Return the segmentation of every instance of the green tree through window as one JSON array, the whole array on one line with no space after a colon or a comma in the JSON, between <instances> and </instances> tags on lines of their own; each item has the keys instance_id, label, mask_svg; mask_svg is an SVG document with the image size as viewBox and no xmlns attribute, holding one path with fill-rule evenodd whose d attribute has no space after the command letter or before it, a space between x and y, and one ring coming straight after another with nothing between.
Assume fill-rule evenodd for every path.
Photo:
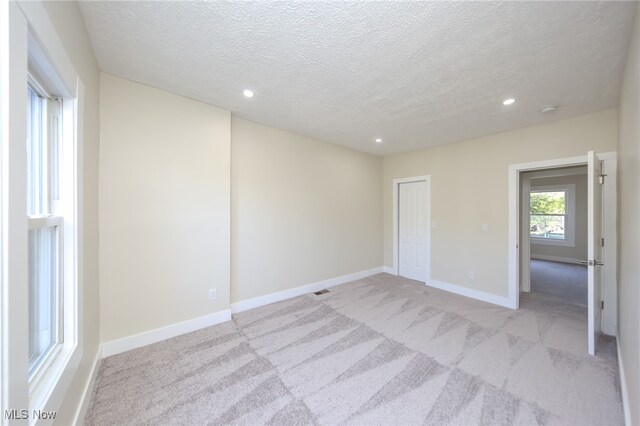
<instances>
[{"instance_id":1,"label":"green tree through window","mask_svg":"<svg viewBox=\"0 0 640 426\"><path fill-rule=\"evenodd\" d=\"M530 194L530 236L534 238L540 238L560 240L565 240L566 206L566 191L559 190L557 191L532 191Z\"/></svg>"}]
</instances>

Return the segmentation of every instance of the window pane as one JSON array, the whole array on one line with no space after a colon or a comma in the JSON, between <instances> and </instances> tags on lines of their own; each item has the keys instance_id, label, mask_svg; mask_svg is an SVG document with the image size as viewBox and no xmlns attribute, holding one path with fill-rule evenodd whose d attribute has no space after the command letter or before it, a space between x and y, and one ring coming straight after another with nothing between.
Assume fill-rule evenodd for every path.
<instances>
[{"instance_id":1,"label":"window pane","mask_svg":"<svg viewBox=\"0 0 640 426\"><path fill-rule=\"evenodd\" d=\"M565 216L532 215L530 217L530 237L565 240Z\"/></svg>"},{"instance_id":2,"label":"window pane","mask_svg":"<svg viewBox=\"0 0 640 426\"><path fill-rule=\"evenodd\" d=\"M47 199L47 169L48 171L46 156L46 104L45 99L41 97L30 87L28 89L28 127L27 142L28 164L28 187L27 191L28 199L28 215L40 215L49 213Z\"/></svg>"},{"instance_id":3,"label":"window pane","mask_svg":"<svg viewBox=\"0 0 640 426\"><path fill-rule=\"evenodd\" d=\"M552 192L530 192L530 214L558 214L562 215L566 214L566 191L556 191Z\"/></svg>"},{"instance_id":4,"label":"window pane","mask_svg":"<svg viewBox=\"0 0 640 426\"><path fill-rule=\"evenodd\" d=\"M58 269L57 265L58 255L58 236L57 227L48 227L29 231L29 372L32 374L59 339L58 326Z\"/></svg>"}]
</instances>

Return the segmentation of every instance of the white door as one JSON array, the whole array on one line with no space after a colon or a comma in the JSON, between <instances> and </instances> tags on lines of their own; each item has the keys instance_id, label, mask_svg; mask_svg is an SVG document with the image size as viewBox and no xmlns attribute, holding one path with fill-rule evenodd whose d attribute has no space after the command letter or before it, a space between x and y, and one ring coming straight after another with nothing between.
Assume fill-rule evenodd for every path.
<instances>
[{"instance_id":1,"label":"white door","mask_svg":"<svg viewBox=\"0 0 640 426\"><path fill-rule=\"evenodd\" d=\"M602 232L602 162L594 152L590 150L588 157L588 273L588 352L594 356L598 333L600 332L601 316L602 255L602 248L601 244Z\"/></svg>"},{"instance_id":2,"label":"white door","mask_svg":"<svg viewBox=\"0 0 640 426\"><path fill-rule=\"evenodd\" d=\"M426 283L427 273L427 229L426 182L421 180L416 182L400 183L399 189L399 275L408 278Z\"/></svg>"}]
</instances>

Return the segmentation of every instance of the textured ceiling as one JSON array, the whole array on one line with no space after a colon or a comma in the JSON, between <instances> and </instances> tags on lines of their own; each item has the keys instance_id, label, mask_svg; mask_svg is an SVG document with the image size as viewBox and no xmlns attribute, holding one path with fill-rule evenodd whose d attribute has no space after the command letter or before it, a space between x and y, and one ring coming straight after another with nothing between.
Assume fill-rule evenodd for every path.
<instances>
[{"instance_id":1,"label":"textured ceiling","mask_svg":"<svg viewBox=\"0 0 640 426\"><path fill-rule=\"evenodd\" d=\"M636 3L601 2L300 2L115 2L85 1L80 4L101 70L228 109L238 116L326 141L381 155L402 152L448 143L610 108L617 105L622 75ZM545 104L559 104L557 111L544 115L537 111ZM241 95L246 87L256 92L250 100ZM501 101L510 96L518 100L508 108ZM376 136L385 139L381 145L374 142Z\"/></svg>"}]
</instances>

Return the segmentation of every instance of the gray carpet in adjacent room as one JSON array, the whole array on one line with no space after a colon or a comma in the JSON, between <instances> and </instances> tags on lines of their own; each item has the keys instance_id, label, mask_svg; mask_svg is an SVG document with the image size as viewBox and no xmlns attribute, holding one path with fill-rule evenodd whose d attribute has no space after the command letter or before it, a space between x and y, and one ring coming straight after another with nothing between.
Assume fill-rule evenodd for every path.
<instances>
[{"instance_id":1,"label":"gray carpet in adjacent room","mask_svg":"<svg viewBox=\"0 0 640 426\"><path fill-rule=\"evenodd\" d=\"M324 295L306 295L235 315L232 321L102 360L90 407L85 420L87 424L231 424L255 425L350 424L416 424L573 424L623 424L614 339L601 339L597 357L586 355L586 320L582 308L572 305L566 309L528 295L522 298L521 309L516 311L443 292L407 279L382 274L336 287Z\"/></svg>"},{"instance_id":2,"label":"gray carpet in adjacent room","mask_svg":"<svg viewBox=\"0 0 640 426\"><path fill-rule=\"evenodd\" d=\"M531 292L542 298L554 303L564 303L587 307L587 266L564 263L532 259L531 262Z\"/></svg>"}]
</instances>

